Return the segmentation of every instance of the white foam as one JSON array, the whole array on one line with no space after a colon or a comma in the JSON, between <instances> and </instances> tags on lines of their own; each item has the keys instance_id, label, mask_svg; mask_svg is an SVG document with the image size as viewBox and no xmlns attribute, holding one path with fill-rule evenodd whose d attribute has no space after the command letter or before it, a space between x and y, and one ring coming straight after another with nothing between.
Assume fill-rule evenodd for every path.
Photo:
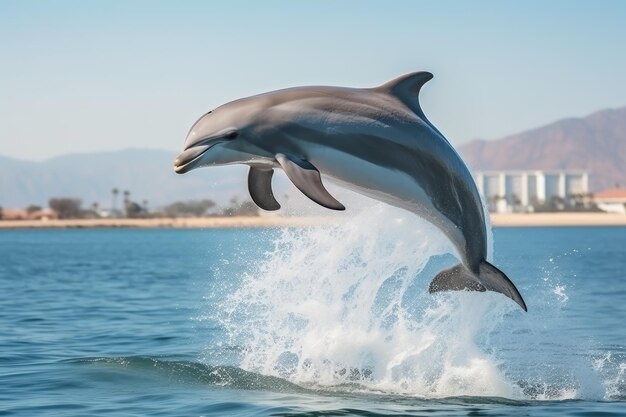
<instances>
[{"instance_id":1,"label":"white foam","mask_svg":"<svg viewBox=\"0 0 626 417\"><path fill-rule=\"evenodd\" d=\"M233 339L246 346L240 367L263 374L280 376L298 384L330 387L354 381L371 389L429 397L464 395L490 395L510 397L514 394L496 360L478 347L476 340L481 333L490 331L490 324L484 318L495 311L501 315L516 307L500 295L476 293L431 295L425 290L434 273L421 274L430 259L454 252L449 241L431 225L410 213L380 203L335 227L285 231L275 244L275 248L259 266L246 277L243 285L223 303L231 320L224 320Z\"/></svg>"},{"instance_id":2,"label":"white foam","mask_svg":"<svg viewBox=\"0 0 626 417\"><path fill-rule=\"evenodd\" d=\"M575 398L605 398L616 382L604 383L597 375L604 364L599 362L592 366L588 357L576 357L565 365L559 354L546 348L546 336L564 347L558 337L560 311L567 303L567 287L548 275L534 279L533 298L533 311L525 315L510 299L494 293L461 292L428 294L428 283L444 265L458 262L450 256L454 251L448 239L432 225L412 214L383 204L376 204L358 213L343 214L337 227L284 230L274 243L274 249L247 272L240 286L226 297L218 308L218 320L229 336L228 344L244 347L238 365L246 370L280 377L301 385L334 389L362 389L430 398L469 395L553 400ZM618 380L623 377L623 370L612 376Z\"/></svg>"}]
</instances>

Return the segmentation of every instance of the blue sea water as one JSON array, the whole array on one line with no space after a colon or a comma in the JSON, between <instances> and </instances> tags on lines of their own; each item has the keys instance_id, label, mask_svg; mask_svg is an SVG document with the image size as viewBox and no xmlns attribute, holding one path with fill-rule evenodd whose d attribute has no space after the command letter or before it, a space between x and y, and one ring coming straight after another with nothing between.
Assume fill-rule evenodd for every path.
<instances>
[{"instance_id":1,"label":"blue sea water","mask_svg":"<svg viewBox=\"0 0 626 417\"><path fill-rule=\"evenodd\" d=\"M117 229L33 230L0 231L0 416L126 416L130 415L179 416L466 415L626 415L626 228L499 228L494 230L495 264L506 270L526 299L530 312L524 313L502 295L471 293L428 295L426 289L433 272L452 260L444 239L423 223L404 219L375 226L362 217L356 224L334 228L274 230L248 229L217 230Z\"/></svg>"}]
</instances>

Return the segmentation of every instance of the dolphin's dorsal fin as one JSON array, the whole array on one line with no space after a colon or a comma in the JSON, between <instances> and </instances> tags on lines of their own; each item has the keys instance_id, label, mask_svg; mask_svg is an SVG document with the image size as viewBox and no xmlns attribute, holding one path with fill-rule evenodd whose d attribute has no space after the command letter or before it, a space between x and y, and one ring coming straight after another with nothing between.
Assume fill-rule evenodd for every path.
<instances>
[{"instance_id":1,"label":"dolphin's dorsal fin","mask_svg":"<svg viewBox=\"0 0 626 417\"><path fill-rule=\"evenodd\" d=\"M322 183L320 174L316 167L307 161L280 153L274 156L294 185L309 198L319 204L327 208L335 210L345 210L345 207L333 197L324 187Z\"/></svg>"},{"instance_id":2,"label":"dolphin's dorsal fin","mask_svg":"<svg viewBox=\"0 0 626 417\"><path fill-rule=\"evenodd\" d=\"M394 96L399 99L416 114L421 118L427 121L425 116L420 106L418 97L420 90L424 84L433 78L433 73L422 71L403 75L384 84L374 89Z\"/></svg>"},{"instance_id":3,"label":"dolphin's dorsal fin","mask_svg":"<svg viewBox=\"0 0 626 417\"><path fill-rule=\"evenodd\" d=\"M273 174L273 169L263 169L254 167L250 167L248 175L248 187L250 195L255 204L262 209L270 211L274 211L280 209L280 204L275 200L271 185L271 181Z\"/></svg>"}]
</instances>

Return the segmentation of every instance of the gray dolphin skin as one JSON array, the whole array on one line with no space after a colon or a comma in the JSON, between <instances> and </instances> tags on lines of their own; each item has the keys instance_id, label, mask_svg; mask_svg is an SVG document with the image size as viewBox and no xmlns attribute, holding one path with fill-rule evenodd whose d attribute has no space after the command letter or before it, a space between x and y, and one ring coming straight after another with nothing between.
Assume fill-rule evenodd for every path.
<instances>
[{"instance_id":1,"label":"gray dolphin skin","mask_svg":"<svg viewBox=\"0 0 626 417\"><path fill-rule=\"evenodd\" d=\"M174 162L175 172L182 174L201 167L241 163L249 166L248 185L251 198L263 210L278 210L280 205L273 196L271 185L273 169L281 168L296 187L312 200L328 209L343 210L344 206L324 188L320 174L345 187L367 196L410 211L426 219L440 229L454 244L461 263L437 274L429 286L429 292L460 290L499 292L515 301L526 311L526 304L515 286L504 273L486 261L487 249L487 233L482 203L475 183L467 167L452 146L425 116L417 99L422 86L433 77L430 72L415 72L400 77L375 88L351 88L318 86L289 88L232 101L201 116L190 129L182 152Z\"/></svg>"}]
</instances>

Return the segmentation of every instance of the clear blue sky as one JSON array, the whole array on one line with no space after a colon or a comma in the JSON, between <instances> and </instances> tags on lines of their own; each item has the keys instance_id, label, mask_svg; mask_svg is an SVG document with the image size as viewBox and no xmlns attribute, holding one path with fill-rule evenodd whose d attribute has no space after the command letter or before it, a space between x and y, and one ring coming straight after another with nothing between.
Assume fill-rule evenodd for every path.
<instances>
[{"instance_id":1,"label":"clear blue sky","mask_svg":"<svg viewBox=\"0 0 626 417\"><path fill-rule=\"evenodd\" d=\"M626 106L626 1L457 1L400 2L382 1L247 1L14 1L0 0L0 155L39 160L64 153L144 147L178 150L191 123L207 110L232 99L274 89L298 85L340 85L360 87L376 85L405 72L428 69L436 76L423 91L422 104L426 113L454 145L475 138L493 139L570 116L582 116L603 108Z\"/></svg>"}]
</instances>

